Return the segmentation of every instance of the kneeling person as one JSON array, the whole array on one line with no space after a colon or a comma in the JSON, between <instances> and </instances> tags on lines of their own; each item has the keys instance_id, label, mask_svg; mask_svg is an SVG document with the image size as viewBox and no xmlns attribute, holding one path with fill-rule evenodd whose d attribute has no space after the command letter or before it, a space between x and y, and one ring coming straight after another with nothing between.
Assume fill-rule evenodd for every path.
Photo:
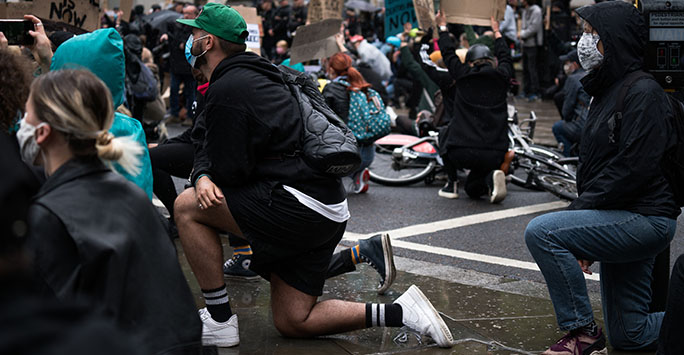
<instances>
[{"instance_id":1,"label":"kneeling person","mask_svg":"<svg viewBox=\"0 0 684 355\"><path fill-rule=\"evenodd\" d=\"M183 192L175 202L175 216L183 248L204 295L207 307L199 311L203 322L203 343L229 347L239 344L238 322L229 305L222 269L223 254L217 230L227 231L248 241L253 251L250 269L271 282L271 301L275 326L282 335L293 337L310 337L378 326L408 326L430 335L441 346L450 347L452 338L448 328L427 299L416 287L412 287L392 304L368 304L331 300L318 302L334 249L343 236L349 215L345 192L340 179L332 178L308 167L300 157L292 157L298 145L302 124L298 106L276 67L254 53L245 52L246 23L236 10L226 6L209 2L196 20L177 20L193 28L191 54L196 57L194 64L209 80L204 117L206 132L203 151L192 177L194 187Z\"/></svg>"}]
</instances>

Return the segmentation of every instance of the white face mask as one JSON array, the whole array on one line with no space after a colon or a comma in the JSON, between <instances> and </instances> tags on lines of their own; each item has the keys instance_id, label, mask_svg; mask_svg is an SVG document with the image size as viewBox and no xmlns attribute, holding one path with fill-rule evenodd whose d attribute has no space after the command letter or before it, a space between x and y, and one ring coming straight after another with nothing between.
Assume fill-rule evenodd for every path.
<instances>
[{"instance_id":1,"label":"white face mask","mask_svg":"<svg viewBox=\"0 0 684 355\"><path fill-rule=\"evenodd\" d=\"M34 165L36 159L40 151L40 147L36 141L35 133L38 128L47 124L41 122L38 126L34 126L27 122L24 117L19 123L20 127L16 134L17 139L20 147L20 153L23 161L29 165Z\"/></svg>"},{"instance_id":2,"label":"white face mask","mask_svg":"<svg viewBox=\"0 0 684 355\"><path fill-rule=\"evenodd\" d=\"M599 35L584 32L577 45L578 55L582 68L588 71L595 69L600 66L604 58L604 56L598 51L597 45L600 39Z\"/></svg>"},{"instance_id":3,"label":"white face mask","mask_svg":"<svg viewBox=\"0 0 684 355\"><path fill-rule=\"evenodd\" d=\"M568 75L572 74L572 64L568 63L566 63L565 65L564 63L563 69L565 74Z\"/></svg>"}]
</instances>

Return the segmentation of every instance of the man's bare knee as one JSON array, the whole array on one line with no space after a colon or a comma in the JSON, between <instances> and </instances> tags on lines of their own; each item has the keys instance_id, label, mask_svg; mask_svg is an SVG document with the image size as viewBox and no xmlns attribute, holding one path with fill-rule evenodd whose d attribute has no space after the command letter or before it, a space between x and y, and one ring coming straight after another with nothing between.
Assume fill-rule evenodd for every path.
<instances>
[{"instance_id":1,"label":"man's bare knee","mask_svg":"<svg viewBox=\"0 0 684 355\"><path fill-rule=\"evenodd\" d=\"M274 324L276 328L281 335L285 337L296 338L308 338L313 336L306 328L303 321L292 318L287 315L279 315L273 314Z\"/></svg>"},{"instance_id":2,"label":"man's bare knee","mask_svg":"<svg viewBox=\"0 0 684 355\"><path fill-rule=\"evenodd\" d=\"M185 218L189 217L191 211L195 208L198 203L193 189L190 188L183 191L176 199L174 203L174 218L177 222Z\"/></svg>"}]
</instances>

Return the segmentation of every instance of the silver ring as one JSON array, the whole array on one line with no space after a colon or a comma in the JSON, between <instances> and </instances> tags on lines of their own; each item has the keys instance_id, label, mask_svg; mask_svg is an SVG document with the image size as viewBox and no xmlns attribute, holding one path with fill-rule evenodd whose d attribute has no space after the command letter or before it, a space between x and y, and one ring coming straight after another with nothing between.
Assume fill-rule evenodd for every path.
<instances>
[{"instance_id":1,"label":"silver ring","mask_svg":"<svg viewBox=\"0 0 684 355\"><path fill-rule=\"evenodd\" d=\"M203 207L201 203L199 205L200 210L201 209L203 208Z\"/></svg>"},{"instance_id":2,"label":"silver ring","mask_svg":"<svg viewBox=\"0 0 684 355\"><path fill-rule=\"evenodd\" d=\"M35 26L43 26L43 23L41 22L37 23L36 22Z\"/></svg>"}]
</instances>

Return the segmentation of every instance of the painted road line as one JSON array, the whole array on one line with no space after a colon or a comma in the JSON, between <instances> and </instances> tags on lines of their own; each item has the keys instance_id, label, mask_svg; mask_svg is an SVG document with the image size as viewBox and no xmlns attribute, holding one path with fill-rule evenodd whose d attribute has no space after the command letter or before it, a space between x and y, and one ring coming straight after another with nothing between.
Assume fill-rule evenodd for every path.
<instances>
[{"instance_id":1,"label":"painted road line","mask_svg":"<svg viewBox=\"0 0 684 355\"><path fill-rule=\"evenodd\" d=\"M427 245L399 240L392 240L392 246L395 247L434 254L446 256L467 260L516 268L536 271L540 271L536 263L523 261L512 259L481 254ZM599 274L595 273L591 275L584 274L585 278L590 280L599 281Z\"/></svg>"},{"instance_id":2,"label":"painted road line","mask_svg":"<svg viewBox=\"0 0 684 355\"><path fill-rule=\"evenodd\" d=\"M446 230L504 219L553 210L567 207L569 203L562 201L553 202L527 206L496 211L463 216L445 220L421 224L414 225L384 232L390 234L392 240L409 237L417 235L433 233L439 231ZM378 233L366 234L362 234L346 232L344 238L346 240L356 240L366 238Z\"/></svg>"}]
</instances>

